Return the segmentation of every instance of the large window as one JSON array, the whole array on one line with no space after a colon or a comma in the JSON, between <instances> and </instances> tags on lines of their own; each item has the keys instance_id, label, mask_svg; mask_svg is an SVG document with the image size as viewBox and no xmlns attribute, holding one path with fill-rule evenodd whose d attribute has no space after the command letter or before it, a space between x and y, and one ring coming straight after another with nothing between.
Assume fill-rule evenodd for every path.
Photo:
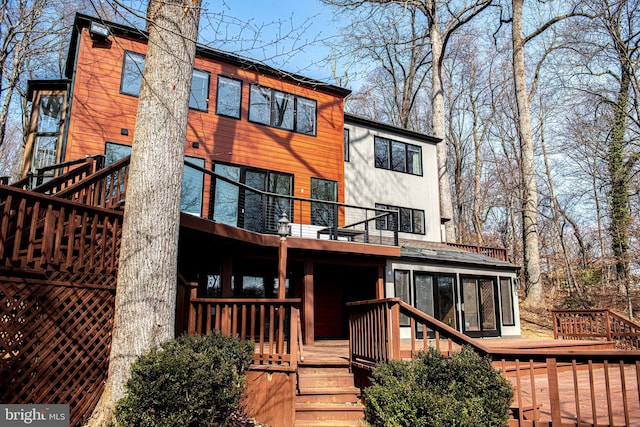
<instances>
[{"instance_id":1,"label":"large window","mask_svg":"<svg viewBox=\"0 0 640 427\"><path fill-rule=\"evenodd\" d=\"M241 113L242 87L242 81L222 76L218 76L216 103L216 114L235 118L239 120Z\"/></svg>"},{"instance_id":2,"label":"large window","mask_svg":"<svg viewBox=\"0 0 640 427\"><path fill-rule=\"evenodd\" d=\"M37 123L34 146L34 151L32 161L32 169L37 169L52 165L56 163L56 154L62 120L64 101L64 95L59 95L43 95L40 97L37 116Z\"/></svg>"},{"instance_id":3,"label":"large window","mask_svg":"<svg viewBox=\"0 0 640 427\"><path fill-rule=\"evenodd\" d=\"M316 101L257 85L252 84L250 88L249 109L249 120L253 122L310 135L316 135Z\"/></svg>"},{"instance_id":4,"label":"large window","mask_svg":"<svg viewBox=\"0 0 640 427\"><path fill-rule=\"evenodd\" d=\"M421 147L380 137L374 137L375 151L375 167L378 168L417 175L422 175L422 162Z\"/></svg>"},{"instance_id":5,"label":"large window","mask_svg":"<svg viewBox=\"0 0 640 427\"><path fill-rule=\"evenodd\" d=\"M332 227L337 225L335 203L311 202L311 221L312 225ZM337 202L337 182L318 178L311 178L311 199L322 200L330 202Z\"/></svg>"},{"instance_id":6,"label":"large window","mask_svg":"<svg viewBox=\"0 0 640 427\"><path fill-rule=\"evenodd\" d=\"M410 271L404 270L394 270L394 287L395 297L400 299L408 304L411 304L410 283ZM407 326L410 324L408 316L402 314L400 317L400 326Z\"/></svg>"},{"instance_id":7,"label":"large window","mask_svg":"<svg viewBox=\"0 0 640 427\"><path fill-rule=\"evenodd\" d=\"M181 198L181 212L189 213L200 216L202 212L203 173L185 165L183 174ZM105 146L105 160L106 166L131 154L131 146L107 142ZM187 156L184 157L186 161L204 168L204 159Z\"/></svg>"},{"instance_id":8,"label":"large window","mask_svg":"<svg viewBox=\"0 0 640 427\"><path fill-rule=\"evenodd\" d=\"M380 230L398 231L416 234L425 234L425 226L424 211L415 209L387 205L376 203L374 207L389 210L394 210L398 211L399 227L396 223L397 219L394 215L388 215L382 218L376 219L376 228ZM381 215L385 213L381 211L376 214Z\"/></svg>"},{"instance_id":9,"label":"large window","mask_svg":"<svg viewBox=\"0 0 640 427\"><path fill-rule=\"evenodd\" d=\"M281 217L283 212L286 212L289 218L293 218L292 205L290 199L272 196L266 196L261 193L266 192L290 196L293 191L293 176L285 173L224 164L214 164L213 168L216 173L226 178L243 184L256 190L241 188L238 185L216 178L212 209L214 221L261 233L266 231L273 232L277 230L278 221Z\"/></svg>"},{"instance_id":10,"label":"large window","mask_svg":"<svg viewBox=\"0 0 640 427\"><path fill-rule=\"evenodd\" d=\"M142 74L144 67L145 59L145 55L129 51L125 51L124 55L122 75L120 90L123 94L135 96L139 96L142 80ZM207 107L209 95L209 84L210 76L208 72L194 69L193 71L192 80L189 103L190 108L202 111L207 111Z\"/></svg>"}]
</instances>

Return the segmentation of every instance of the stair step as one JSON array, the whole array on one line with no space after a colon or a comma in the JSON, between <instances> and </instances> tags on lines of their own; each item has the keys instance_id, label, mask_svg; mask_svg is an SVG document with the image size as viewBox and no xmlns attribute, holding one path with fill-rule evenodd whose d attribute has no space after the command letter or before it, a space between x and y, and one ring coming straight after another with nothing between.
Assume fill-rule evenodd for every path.
<instances>
[{"instance_id":1,"label":"stair step","mask_svg":"<svg viewBox=\"0 0 640 427\"><path fill-rule=\"evenodd\" d=\"M360 389L354 386L346 387L327 387L299 387L299 395L334 395L347 394L360 395Z\"/></svg>"},{"instance_id":2,"label":"stair step","mask_svg":"<svg viewBox=\"0 0 640 427\"><path fill-rule=\"evenodd\" d=\"M321 404L296 404L296 420L360 420L364 415L364 407L359 403L354 404L326 403Z\"/></svg>"},{"instance_id":3,"label":"stair step","mask_svg":"<svg viewBox=\"0 0 640 427\"><path fill-rule=\"evenodd\" d=\"M296 402L302 404L332 403L351 403L351 404L359 402L360 400L355 393L350 393L346 394L310 394L300 395L296 396Z\"/></svg>"},{"instance_id":4,"label":"stair step","mask_svg":"<svg viewBox=\"0 0 640 427\"><path fill-rule=\"evenodd\" d=\"M368 426L368 424L363 421L359 420L296 420L295 425L297 427L355 427Z\"/></svg>"},{"instance_id":5,"label":"stair step","mask_svg":"<svg viewBox=\"0 0 640 427\"><path fill-rule=\"evenodd\" d=\"M303 373L299 375L298 380L299 388L332 387L348 387L354 385L354 378L353 374L346 372L335 372L333 373L315 373L309 374Z\"/></svg>"},{"instance_id":6,"label":"stair step","mask_svg":"<svg viewBox=\"0 0 640 427\"><path fill-rule=\"evenodd\" d=\"M350 373L348 366L328 366L330 367L322 366L303 366L299 365L298 370L299 375L304 375L321 374L319 373L326 374L335 374L333 373L342 374L346 374Z\"/></svg>"}]
</instances>

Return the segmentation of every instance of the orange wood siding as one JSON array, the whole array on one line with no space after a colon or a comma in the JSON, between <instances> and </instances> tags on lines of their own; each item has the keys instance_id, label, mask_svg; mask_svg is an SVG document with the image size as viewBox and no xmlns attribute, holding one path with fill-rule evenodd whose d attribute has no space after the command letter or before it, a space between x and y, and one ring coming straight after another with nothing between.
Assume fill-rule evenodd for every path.
<instances>
[{"instance_id":1,"label":"orange wood siding","mask_svg":"<svg viewBox=\"0 0 640 427\"><path fill-rule=\"evenodd\" d=\"M198 56L194 67L210 73L209 103L207 112L190 110L187 134L186 155L206 159L206 168L210 168L213 161L230 163L294 174L294 196L310 197L310 178L317 177L338 182L338 201L344 201L343 131L344 127L343 99L340 95L260 73L253 69L243 69L234 65ZM66 155L67 160L104 152L105 141L130 145L132 141L138 98L120 93L120 85L124 50L146 53L146 45L136 40L113 36L110 45L93 43L87 30L83 29L80 39ZM285 92L315 100L317 104L317 136L311 136L248 122L249 91L251 82ZM241 115L240 120L215 115L217 75L243 80ZM128 129L129 136L120 135L123 128ZM208 199L208 182L203 190ZM192 142L199 142L199 148L192 148Z\"/></svg>"}]
</instances>

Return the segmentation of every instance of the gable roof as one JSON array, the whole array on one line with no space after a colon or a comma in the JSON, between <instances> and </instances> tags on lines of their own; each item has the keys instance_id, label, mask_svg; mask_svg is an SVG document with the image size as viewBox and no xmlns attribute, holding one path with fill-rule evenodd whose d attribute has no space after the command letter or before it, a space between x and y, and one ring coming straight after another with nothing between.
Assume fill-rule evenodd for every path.
<instances>
[{"instance_id":1,"label":"gable roof","mask_svg":"<svg viewBox=\"0 0 640 427\"><path fill-rule=\"evenodd\" d=\"M272 67L256 60L202 45L196 44L196 56L234 65L244 69L250 69L315 89L325 91L343 97L343 98L351 94L351 90L306 77L301 75ZM67 58L65 66L65 74L70 80L73 75L79 35L82 28L88 28L93 21L107 26L112 33L133 38L146 42L148 37L148 33L140 29L108 21L99 18L77 13L75 19Z\"/></svg>"}]
</instances>

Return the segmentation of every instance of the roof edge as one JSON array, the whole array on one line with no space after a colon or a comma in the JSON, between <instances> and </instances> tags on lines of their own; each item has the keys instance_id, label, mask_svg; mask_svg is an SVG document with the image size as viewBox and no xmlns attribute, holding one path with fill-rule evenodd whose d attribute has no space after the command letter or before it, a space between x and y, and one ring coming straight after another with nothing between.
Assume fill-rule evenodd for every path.
<instances>
[{"instance_id":1,"label":"roof edge","mask_svg":"<svg viewBox=\"0 0 640 427\"><path fill-rule=\"evenodd\" d=\"M253 69L262 73L268 74L300 84L309 86L316 90L323 90L341 96L343 98L351 94L351 90L310 78L304 76L296 73L290 72L270 66L257 60L206 46L200 44L196 44L196 55L228 63L246 69ZM97 21L109 27L111 31L145 40L148 38L148 33L140 29L109 21L93 16L77 13L75 17L74 27L65 69L65 73L68 77L72 71L72 59L75 55L75 47L80 29L88 27L92 21Z\"/></svg>"},{"instance_id":2,"label":"roof edge","mask_svg":"<svg viewBox=\"0 0 640 427\"><path fill-rule=\"evenodd\" d=\"M441 143L442 139L422 133L376 121L363 117L351 114L345 112L344 115L345 124L350 123L371 127L380 130L395 133L407 137L420 140L424 142L435 144Z\"/></svg>"}]
</instances>

